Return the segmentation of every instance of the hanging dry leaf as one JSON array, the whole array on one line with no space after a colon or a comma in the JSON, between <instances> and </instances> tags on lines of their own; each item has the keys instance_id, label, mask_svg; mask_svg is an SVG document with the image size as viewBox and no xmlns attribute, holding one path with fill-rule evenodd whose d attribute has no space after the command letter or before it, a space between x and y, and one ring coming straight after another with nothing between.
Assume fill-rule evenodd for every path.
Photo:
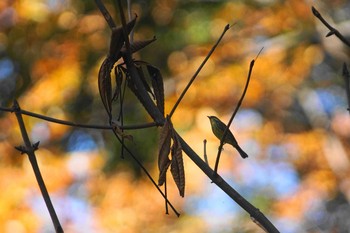
<instances>
[{"instance_id":1,"label":"hanging dry leaf","mask_svg":"<svg viewBox=\"0 0 350 233\"><path fill-rule=\"evenodd\" d=\"M153 88L157 106L160 112L164 115L164 89L163 78L161 74L159 69L151 65L147 65L147 67L149 74L151 77L152 84L152 88Z\"/></svg>"},{"instance_id":2,"label":"hanging dry leaf","mask_svg":"<svg viewBox=\"0 0 350 233\"><path fill-rule=\"evenodd\" d=\"M146 80L146 78L143 71L142 66L141 66L136 62L135 61L135 66L139 74L139 76L142 82L144 87L145 87L146 91L152 95L153 99L155 98L153 93L149 85Z\"/></svg>"},{"instance_id":3,"label":"hanging dry leaf","mask_svg":"<svg viewBox=\"0 0 350 233\"><path fill-rule=\"evenodd\" d=\"M111 121L111 125L113 126L113 130L115 134L119 135L120 137L125 138L131 141L133 141L133 136L125 133L114 121Z\"/></svg>"},{"instance_id":4,"label":"hanging dry leaf","mask_svg":"<svg viewBox=\"0 0 350 233\"><path fill-rule=\"evenodd\" d=\"M122 54L121 55L121 50L124 44L125 40L124 39L123 28L121 25L120 27L114 28L112 28L112 32L110 44L109 54L108 56L112 58L115 62L121 58ZM137 16L135 14L135 18L126 24L126 32L129 34L133 28L135 24Z\"/></svg>"},{"instance_id":5,"label":"hanging dry leaf","mask_svg":"<svg viewBox=\"0 0 350 233\"><path fill-rule=\"evenodd\" d=\"M177 134L173 131L172 135L173 141L173 146L171 147L171 151L172 157L171 166L170 170L174 180L178 188L180 195L180 196L184 197L185 187L185 179L184 166L182 152L182 147L178 138Z\"/></svg>"},{"instance_id":6,"label":"hanging dry leaf","mask_svg":"<svg viewBox=\"0 0 350 233\"><path fill-rule=\"evenodd\" d=\"M116 84L115 90L112 98L112 101L116 101L118 98L121 92L122 85L123 79L123 73L121 69L120 70L120 66L116 66L114 70L115 74L115 78Z\"/></svg>"},{"instance_id":7,"label":"hanging dry leaf","mask_svg":"<svg viewBox=\"0 0 350 233\"><path fill-rule=\"evenodd\" d=\"M110 119L112 118L112 96L111 77L110 73L111 71L113 66L113 62L108 58L106 58L103 62L100 68L98 76L98 84L100 96L104 106L108 114Z\"/></svg>"},{"instance_id":8,"label":"hanging dry leaf","mask_svg":"<svg viewBox=\"0 0 350 233\"><path fill-rule=\"evenodd\" d=\"M131 53L134 53L142 49L156 40L156 37L151 38L153 39L148 40L136 41L130 44L130 47ZM126 50L125 45L124 45L121 50L122 52L126 52Z\"/></svg>"},{"instance_id":9,"label":"hanging dry leaf","mask_svg":"<svg viewBox=\"0 0 350 233\"><path fill-rule=\"evenodd\" d=\"M171 139L172 131L172 126L171 122L169 118L166 118L165 124L164 125L161 131L160 136L159 147L158 162L159 174L158 185L163 185L165 181L165 175L169 166L171 161L170 160L168 156L170 152Z\"/></svg>"}]
</instances>

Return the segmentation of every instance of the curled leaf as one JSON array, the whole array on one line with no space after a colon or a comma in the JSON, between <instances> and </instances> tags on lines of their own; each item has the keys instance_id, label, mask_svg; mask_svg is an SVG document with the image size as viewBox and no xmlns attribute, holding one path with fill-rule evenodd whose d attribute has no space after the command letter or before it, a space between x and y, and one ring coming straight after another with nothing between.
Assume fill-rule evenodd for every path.
<instances>
[{"instance_id":1,"label":"curled leaf","mask_svg":"<svg viewBox=\"0 0 350 233\"><path fill-rule=\"evenodd\" d=\"M170 171L177 186L180 194L180 196L184 197L185 187L185 178L184 167L182 151L182 147L176 133L173 133L172 136L174 142L172 147L171 150L172 158Z\"/></svg>"},{"instance_id":2,"label":"curled leaf","mask_svg":"<svg viewBox=\"0 0 350 233\"><path fill-rule=\"evenodd\" d=\"M130 47L131 53L134 53L142 49L156 40L156 37L151 38L153 39L148 40L136 41L130 44ZM126 52L126 49L124 45L123 48L121 50L122 52Z\"/></svg>"},{"instance_id":3,"label":"curled leaf","mask_svg":"<svg viewBox=\"0 0 350 233\"><path fill-rule=\"evenodd\" d=\"M153 98L155 98L153 93L149 85L146 80L146 78L143 71L142 66L140 66L136 63L135 62L136 71L137 69L140 78L142 82L144 87L145 87L146 91L151 94Z\"/></svg>"},{"instance_id":4,"label":"curled leaf","mask_svg":"<svg viewBox=\"0 0 350 233\"><path fill-rule=\"evenodd\" d=\"M119 67L121 66L117 66L117 68L116 66L114 70L115 74L115 77L116 85L112 99L112 101L116 101L118 98L121 92L123 77L123 73L121 69Z\"/></svg>"},{"instance_id":5,"label":"curled leaf","mask_svg":"<svg viewBox=\"0 0 350 233\"><path fill-rule=\"evenodd\" d=\"M121 25L120 27L114 28L112 28L112 33L111 37L109 53L109 57L110 57L115 61L119 60L121 57L121 50L124 44L125 40L124 39L123 28ZM128 34L130 33L133 28L135 24L136 20L137 17L135 16L136 17L126 24L126 30Z\"/></svg>"},{"instance_id":6,"label":"curled leaf","mask_svg":"<svg viewBox=\"0 0 350 233\"><path fill-rule=\"evenodd\" d=\"M164 89L163 78L161 74L159 69L151 65L147 65L147 68L152 81L152 88L153 88L157 106L160 112L164 115Z\"/></svg>"},{"instance_id":7,"label":"curled leaf","mask_svg":"<svg viewBox=\"0 0 350 233\"><path fill-rule=\"evenodd\" d=\"M111 121L111 126L112 124L114 133L118 135L124 139L125 138L131 141L133 141L133 136L125 133L114 121Z\"/></svg>"},{"instance_id":8,"label":"curled leaf","mask_svg":"<svg viewBox=\"0 0 350 233\"><path fill-rule=\"evenodd\" d=\"M107 57L103 62L100 68L98 76L98 84L100 96L104 106L108 114L110 119L112 118L112 92L111 81L111 77L110 73L113 67L114 63Z\"/></svg>"},{"instance_id":9,"label":"curled leaf","mask_svg":"<svg viewBox=\"0 0 350 233\"><path fill-rule=\"evenodd\" d=\"M166 118L165 124L162 128L160 135L159 147L158 162L159 174L158 185L160 186L164 184L165 180L165 175L169 166L171 162L168 156L170 152L171 139L173 127L169 118Z\"/></svg>"}]
</instances>

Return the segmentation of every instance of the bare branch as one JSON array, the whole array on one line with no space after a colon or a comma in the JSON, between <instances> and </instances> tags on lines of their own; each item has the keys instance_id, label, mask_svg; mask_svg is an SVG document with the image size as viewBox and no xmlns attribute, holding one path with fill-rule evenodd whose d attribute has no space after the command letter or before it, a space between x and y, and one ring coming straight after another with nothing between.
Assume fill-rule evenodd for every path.
<instances>
[{"instance_id":1,"label":"bare branch","mask_svg":"<svg viewBox=\"0 0 350 233\"><path fill-rule=\"evenodd\" d=\"M101 1L102 0L95 0L95 2L105 19L111 29L115 28L116 26L116 25L113 19L104 5Z\"/></svg>"},{"instance_id":2,"label":"bare branch","mask_svg":"<svg viewBox=\"0 0 350 233\"><path fill-rule=\"evenodd\" d=\"M18 109L18 110L21 114L30 116L41 119L47 121L59 124L75 127L83 128L98 129L109 130L113 129L114 126L108 125L98 125L82 124L58 119L46 116L28 111L22 109ZM154 122L146 123L131 125L122 125L118 123L114 122L112 123L120 128L120 129L125 130L134 130L148 128L159 126ZM13 112L16 111L12 108L10 108L0 107L0 111L9 112Z\"/></svg>"},{"instance_id":3,"label":"bare branch","mask_svg":"<svg viewBox=\"0 0 350 233\"><path fill-rule=\"evenodd\" d=\"M232 199L239 205L248 213L249 213L251 218L253 218L265 229L270 233L280 233L277 229L266 217L260 210L255 207L250 203L243 197L231 186L219 175L212 170L192 149L181 137L182 136L178 135L180 143L181 143L183 150L188 156L212 181L214 183L228 195Z\"/></svg>"},{"instance_id":4,"label":"bare branch","mask_svg":"<svg viewBox=\"0 0 350 233\"><path fill-rule=\"evenodd\" d=\"M218 151L217 158L216 156L216 161L214 169L215 175L217 172L217 171L221 154L221 153L225 138L229 130L229 128L242 103L246 93L249 85L250 79L254 65L255 61L256 60L263 49L263 47L259 52L255 59L254 59L251 61L248 74L246 84L241 97L239 100L237 105L228 123L223 134L223 136L220 141L220 145Z\"/></svg>"},{"instance_id":5,"label":"bare branch","mask_svg":"<svg viewBox=\"0 0 350 233\"><path fill-rule=\"evenodd\" d=\"M347 67L346 63L344 63L343 66L343 70L342 75L344 79L345 83L345 88L347 96L348 106L347 110L348 110L350 114L350 75L348 70Z\"/></svg>"},{"instance_id":6,"label":"bare branch","mask_svg":"<svg viewBox=\"0 0 350 233\"><path fill-rule=\"evenodd\" d=\"M22 154L25 153L27 154L35 175L37 181L42 194L44 200L48 210L56 232L58 233L62 233L64 232L62 228L54 208L49 195L38 165L34 151L38 149L39 142L33 144L31 143L21 114L20 107L17 101L14 101L13 109L15 113L18 123L20 127L21 134L25 145L23 146L16 147L16 149L20 150Z\"/></svg>"},{"instance_id":7,"label":"bare branch","mask_svg":"<svg viewBox=\"0 0 350 233\"><path fill-rule=\"evenodd\" d=\"M113 131L115 135L118 140L122 145L124 148L134 160L144 172L149 179L163 197L168 205L169 205L176 215L178 218L180 215L171 203L167 198L167 194L164 194L155 181L147 170L142 164L139 160L131 151L122 141L118 134Z\"/></svg>"},{"instance_id":8,"label":"bare branch","mask_svg":"<svg viewBox=\"0 0 350 233\"><path fill-rule=\"evenodd\" d=\"M225 34L231 27L229 24L227 24L224 29L221 35L217 41L203 61L187 85L183 91L175 104L169 114L170 119L178 106L182 100L188 90L200 72L212 54L213 53L220 42Z\"/></svg>"},{"instance_id":9,"label":"bare branch","mask_svg":"<svg viewBox=\"0 0 350 233\"><path fill-rule=\"evenodd\" d=\"M327 33L326 37L328 37L332 35L334 35L340 39L344 44L350 47L350 42L336 29L329 24L322 16L317 10L316 8L312 6L312 8L311 8L314 15L316 17L331 31L328 33Z\"/></svg>"}]
</instances>

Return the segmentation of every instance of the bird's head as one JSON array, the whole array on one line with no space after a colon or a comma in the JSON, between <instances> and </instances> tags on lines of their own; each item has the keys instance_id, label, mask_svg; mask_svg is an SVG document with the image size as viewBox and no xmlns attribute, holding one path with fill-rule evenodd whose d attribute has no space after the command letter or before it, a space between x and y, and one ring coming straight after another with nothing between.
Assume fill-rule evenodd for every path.
<instances>
[{"instance_id":1,"label":"bird's head","mask_svg":"<svg viewBox=\"0 0 350 233\"><path fill-rule=\"evenodd\" d=\"M212 121L214 121L219 119L215 116L207 116L211 122Z\"/></svg>"}]
</instances>

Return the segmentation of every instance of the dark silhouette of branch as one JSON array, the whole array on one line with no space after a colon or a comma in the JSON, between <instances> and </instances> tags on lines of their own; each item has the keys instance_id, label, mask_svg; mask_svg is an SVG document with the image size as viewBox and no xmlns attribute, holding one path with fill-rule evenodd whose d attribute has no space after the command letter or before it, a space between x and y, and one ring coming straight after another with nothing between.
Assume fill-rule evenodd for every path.
<instances>
[{"instance_id":1,"label":"dark silhouette of branch","mask_svg":"<svg viewBox=\"0 0 350 233\"><path fill-rule=\"evenodd\" d=\"M113 19L104 5L100 0L95 0L95 2L98 7L100 11L104 17L110 28L112 29L116 27L116 25Z\"/></svg>"},{"instance_id":2,"label":"dark silhouette of branch","mask_svg":"<svg viewBox=\"0 0 350 233\"><path fill-rule=\"evenodd\" d=\"M115 130L113 126L102 126L78 124L66 121L56 119L44 116L39 114L33 113L23 110L19 106L17 100L12 108L6 108L0 107L0 111L11 112L15 112L17 116L23 114L38 118L55 123L71 126L78 127L96 129L100 129L111 130L115 135L122 146L130 155L145 173L148 178L149 178L156 188L165 199L166 202L172 209L177 216L181 216L178 212L170 202L154 180L147 170L138 159L124 143L124 142L119 136ZM35 160L33 168L35 172L38 171L38 175L36 172L35 175L41 177L40 172L39 168ZM20 146L15 148L26 154L27 146L25 147ZM46 190L45 185L42 179L41 180L37 178L40 187ZM141 129L128 126L124 127L124 129ZM149 123L150 127L154 127L156 123ZM27 135L25 130L22 135ZM21 123L19 122L21 130L22 131ZM22 121L21 121L24 127L23 119ZM27 138L29 136L24 136ZM31 145L29 140L29 145ZM37 143L33 145L38 145ZM46 202L46 197L44 196ZM48 193L47 196L49 198ZM35 165L35 170L34 168Z\"/></svg>"},{"instance_id":3,"label":"dark silhouette of branch","mask_svg":"<svg viewBox=\"0 0 350 233\"><path fill-rule=\"evenodd\" d=\"M344 63L343 66L342 76L343 76L345 83L345 88L347 96L348 107L347 109L349 112L350 114L350 75L348 70L347 67L346 63Z\"/></svg>"},{"instance_id":4,"label":"dark silhouette of branch","mask_svg":"<svg viewBox=\"0 0 350 233\"><path fill-rule=\"evenodd\" d=\"M97 129L109 130L113 129L113 126L105 125L100 125L82 124L58 119L39 114L28 111L21 109L17 110L22 114L45 120L51 122L64 125L82 128ZM121 129L126 130L134 130L148 128L159 126L154 122L146 123L131 125L122 125L115 122L114 123L115 125ZM0 107L0 111L9 112L13 112L14 110L15 109L11 108Z\"/></svg>"},{"instance_id":5,"label":"dark silhouette of branch","mask_svg":"<svg viewBox=\"0 0 350 233\"><path fill-rule=\"evenodd\" d=\"M123 34L125 43L126 51L122 56L125 63L128 71L130 75L130 80L135 86L137 90L138 98L146 110L152 118L157 124L164 124L164 116L158 111L156 106L147 92L133 61L132 56L128 34L126 31L126 21L123 10L122 5L120 0L118 0L118 4L120 13L121 20L123 28Z\"/></svg>"},{"instance_id":6,"label":"dark silhouette of branch","mask_svg":"<svg viewBox=\"0 0 350 233\"><path fill-rule=\"evenodd\" d=\"M316 18L317 17L330 31L326 36L327 37L334 35L340 39L344 44L350 47L350 42L336 29L329 24L322 16L316 8L312 6L312 12Z\"/></svg>"},{"instance_id":7,"label":"dark silhouette of branch","mask_svg":"<svg viewBox=\"0 0 350 233\"><path fill-rule=\"evenodd\" d=\"M170 206L176 215L177 215L178 218L180 215L167 198L167 193L165 192L164 194L152 177L145 167L144 167L140 161L122 141L118 134L113 131L116 137L123 147L130 155L139 166L145 173L147 177L151 180L152 183L163 197L165 199L166 205L170 205Z\"/></svg>"},{"instance_id":8,"label":"dark silhouette of branch","mask_svg":"<svg viewBox=\"0 0 350 233\"><path fill-rule=\"evenodd\" d=\"M21 134L25 145L16 147L14 147L18 150L23 154L27 154L35 175L37 181L42 194L44 200L48 210L56 232L58 233L62 233L64 232L59 221L56 213L51 201L39 168L34 151L38 149L39 142L33 144L31 143L21 114L20 107L17 101L14 101L13 109L15 113L18 123L20 127Z\"/></svg>"},{"instance_id":9,"label":"dark silhouette of branch","mask_svg":"<svg viewBox=\"0 0 350 233\"><path fill-rule=\"evenodd\" d=\"M250 214L250 216L262 226L266 230L271 233L275 233L279 232L269 220L256 208L252 205L246 200L226 182L219 176L214 176L214 171L192 150L182 138L178 135L180 142L184 152L192 159L201 170L210 178L228 195ZM123 54L123 58L127 67L131 80L135 85L138 92L139 98L149 114L154 119L156 123L162 125L165 123L165 119L151 99L142 83L131 56L129 40L128 39L127 33L123 33L125 42L126 49L126 53ZM228 24L224 30L220 38L209 53L205 60L192 78L189 85L187 86L174 107L170 113L173 114L178 104L180 103L186 92L204 65L206 61L215 49L218 44L225 33L229 28L230 28ZM126 24L120 1L118 1L122 24L125 32ZM251 64L253 67L254 59ZM250 70L249 77L251 72L252 67Z\"/></svg>"},{"instance_id":10,"label":"dark silhouette of branch","mask_svg":"<svg viewBox=\"0 0 350 233\"><path fill-rule=\"evenodd\" d=\"M192 161L221 189L248 213L254 221L266 231L272 233L277 233L279 232L273 224L256 208L244 198L219 175L211 169L207 163L198 155L190 147L174 129L174 132L183 150ZM125 52L122 52L122 56L130 76L130 81L136 87L138 98L154 121L156 126L165 124L165 118L150 97L142 82L133 60L128 37L128 33L126 31L126 22L120 0L118 0L119 8L123 30L123 34L126 50ZM36 161L34 151L37 148L38 144L31 145L27 134L25 130L23 120L21 115L22 113L17 102L14 107L17 118L20 125L23 138L25 142L25 147L18 147L22 152L27 153L32 164L37 179L45 200L50 199L46 189L43 189L45 186L40 174L39 168ZM115 130L115 126L112 125L103 129L111 129L124 148L144 171L163 196L167 202L173 209L177 216L180 216L167 199L165 194L161 191L151 176L136 157L120 139L121 135ZM183 98L185 94L204 65L219 43L225 33L231 27L227 25L218 41L211 50L183 92L171 111L170 116L174 113L177 107ZM113 20L101 1L99 0L95 0L96 3L111 29L114 29L116 26ZM57 219L57 221L53 218L54 225L57 232L63 232L63 231ZM254 63L253 59L250 68L248 78L249 80ZM51 121L54 122L59 123L68 122L63 121ZM50 207L53 211L52 203L51 207L47 206L51 214ZM237 108L237 112L241 102L240 101ZM39 115L32 114L36 117ZM41 180L38 179L39 176Z\"/></svg>"},{"instance_id":11,"label":"dark silhouette of branch","mask_svg":"<svg viewBox=\"0 0 350 233\"><path fill-rule=\"evenodd\" d=\"M251 61L248 74L246 84L241 97L239 100L237 105L227 125L222 137L220 141L220 145L218 151L218 153L216 159L214 170L215 173L217 173L217 171L221 154L222 149L224 144L224 140L229 130L229 128L242 103L248 88L252 72L255 62L255 60L257 59L263 48L259 51L257 57Z\"/></svg>"},{"instance_id":12,"label":"dark silhouette of branch","mask_svg":"<svg viewBox=\"0 0 350 233\"><path fill-rule=\"evenodd\" d=\"M224 29L221 35L215 44L209 52L195 73L192 77L187 85L176 102L169 114L169 118L171 118L175 111L178 106L182 100L188 90L200 72L212 54L213 53L220 42L225 34L231 27L229 24L227 24Z\"/></svg>"},{"instance_id":13,"label":"dark silhouette of branch","mask_svg":"<svg viewBox=\"0 0 350 233\"><path fill-rule=\"evenodd\" d=\"M127 151L155 186L165 199L167 204L171 206L176 215L179 216L179 214L168 200L166 196L162 192L146 169L137 157L133 155L124 143L124 137L130 136L124 134L122 129L113 123L111 112L111 97L109 92L110 86L110 72L115 63L120 57L114 53L120 54L123 59L126 66L126 70L130 79L128 80L128 84L133 87L133 91L148 113L154 120L158 124L164 124L164 119L163 114L160 113L148 94L146 89L132 59L132 52L128 36L130 32L130 27L127 25L122 6L121 1L118 1L118 6L115 10L119 11L122 24L122 27L116 28L116 26L108 11L100 0L95 0L96 3L101 12L104 16L112 31L110 50L105 61L107 65L102 64L100 71L103 71L99 75L99 81L100 93L107 112L108 113L113 132L123 147L121 152L123 156L124 149ZM123 126L123 117L122 112L120 112L121 122L121 126ZM121 50L123 46L125 46L125 51ZM122 109L122 102L121 104L121 111ZM133 28L133 24L131 24Z\"/></svg>"},{"instance_id":14,"label":"dark silhouette of branch","mask_svg":"<svg viewBox=\"0 0 350 233\"><path fill-rule=\"evenodd\" d=\"M213 183L214 183L221 189L232 199L246 211L254 221L259 223L258 225L263 228L266 232L273 233L280 233L277 229L265 216L260 210L255 207L250 203L243 197L231 186L219 175L212 170L209 165L204 162L192 149L182 138L179 134L178 136L183 149L183 150L194 163L211 179Z\"/></svg>"}]
</instances>

